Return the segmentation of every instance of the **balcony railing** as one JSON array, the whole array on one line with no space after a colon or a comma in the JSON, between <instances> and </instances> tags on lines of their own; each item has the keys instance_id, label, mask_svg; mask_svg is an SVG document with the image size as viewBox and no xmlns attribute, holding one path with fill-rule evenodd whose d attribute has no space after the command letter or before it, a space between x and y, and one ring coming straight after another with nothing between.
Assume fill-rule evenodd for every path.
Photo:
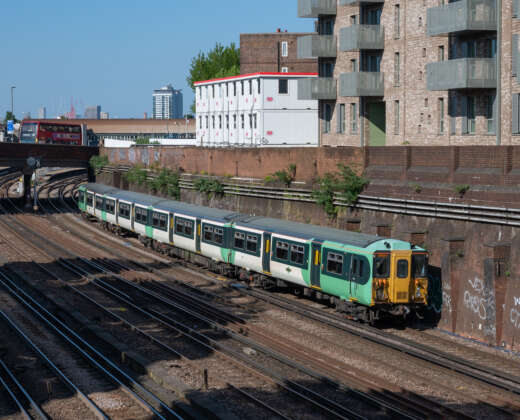
<instances>
[{"instance_id":1,"label":"balcony railing","mask_svg":"<svg viewBox=\"0 0 520 420\"><path fill-rule=\"evenodd\" d=\"M352 25L352 26L341 28L339 46L340 51L369 50L375 50L384 49L384 28L380 25Z\"/></svg>"},{"instance_id":2,"label":"balcony railing","mask_svg":"<svg viewBox=\"0 0 520 420\"><path fill-rule=\"evenodd\" d=\"M348 5L367 4L373 4L384 3L384 0L340 0L340 4L341 6Z\"/></svg>"},{"instance_id":3,"label":"balcony railing","mask_svg":"<svg viewBox=\"0 0 520 420\"><path fill-rule=\"evenodd\" d=\"M331 78L310 78L306 79L298 79L298 100L332 100L337 98L337 84L335 79Z\"/></svg>"},{"instance_id":4,"label":"balcony railing","mask_svg":"<svg viewBox=\"0 0 520 420\"><path fill-rule=\"evenodd\" d=\"M336 15L337 9L337 5L336 0L298 0L298 16L302 18L316 18L322 15Z\"/></svg>"},{"instance_id":5,"label":"balcony railing","mask_svg":"<svg viewBox=\"0 0 520 420\"><path fill-rule=\"evenodd\" d=\"M516 18L520 18L520 0L513 0L513 17Z\"/></svg>"},{"instance_id":6,"label":"balcony railing","mask_svg":"<svg viewBox=\"0 0 520 420\"><path fill-rule=\"evenodd\" d=\"M493 58L463 58L459 59L441 61L427 64L426 70L427 74L427 86L428 90L432 91L456 89L496 88L497 84L496 67L496 60Z\"/></svg>"},{"instance_id":7,"label":"balcony railing","mask_svg":"<svg viewBox=\"0 0 520 420\"><path fill-rule=\"evenodd\" d=\"M427 9L427 31L429 36L434 36L452 33L459 33L481 31L496 31L497 27L496 8L496 0L460 0L453 3Z\"/></svg>"},{"instance_id":8,"label":"balcony railing","mask_svg":"<svg viewBox=\"0 0 520 420\"><path fill-rule=\"evenodd\" d=\"M331 35L309 35L299 37L297 43L297 54L299 59L303 59L321 57L337 57L337 44L336 37Z\"/></svg>"},{"instance_id":9,"label":"balcony railing","mask_svg":"<svg viewBox=\"0 0 520 420\"><path fill-rule=\"evenodd\" d=\"M340 76L340 82L339 95L343 97L353 97L376 96L384 96L384 85L383 74L380 72L353 72L349 73L342 73Z\"/></svg>"}]
</instances>

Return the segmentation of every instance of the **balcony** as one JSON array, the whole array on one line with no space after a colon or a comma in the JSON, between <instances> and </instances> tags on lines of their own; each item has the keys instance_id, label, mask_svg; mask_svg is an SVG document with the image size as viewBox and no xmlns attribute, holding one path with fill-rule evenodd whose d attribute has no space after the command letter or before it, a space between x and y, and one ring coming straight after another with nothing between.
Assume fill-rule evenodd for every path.
<instances>
[{"instance_id":1,"label":"balcony","mask_svg":"<svg viewBox=\"0 0 520 420\"><path fill-rule=\"evenodd\" d=\"M333 100L337 98L336 80L332 78L310 78L306 79L298 79L298 100Z\"/></svg>"},{"instance_id":2,"label":"balcony","mask_svg":"<svg viewBox=\"0 0 520 420\"><path fill-rule=\"evenodd\" d=\"M515 18L520 18L520 0L513 0L513 15L511 15Z\"/></svg>"},{"instance_id":3,"label":"balcony","mask_svg":"<svg viewBox=\"0 0 520 420\"><path fill-rule=\"evenodd\" d=\"M384 85L383 74L380 72L352 72L350 73L342 73L340 76L340 82L339 95L343 97L365 97L384 96Z\"/></svg>"},{"instance_id":4,"label":"balcony","mask_svg":"<svg viewBox=\"0 0 520 420\"><path fill-rule=\"evenodd\" d=\"M364 4L375 4L384 3L384 0L340 0L340 5L342 6L346 6Z\"/></svg>"},{"instance_id":5,"label":"balcony","mask_svg":"<svg viewBox=\"0 0 520 420\"><path fill-rule=\"evenodd\" d=\"M457 89L496 88L497 84L496 69L496 60L493 58L462 58L431 63L427 64L426 70L427 76L427 89L431 91L437 91Z\"/></svg>"},{"instance_id":6,"label":"balcony","mask_svg":"<svg viewBox=\"0 0 520 420\"><path fill-rule=\"evenodd\" d=\"M384 49L384 28L380 25L352 25L352 26L341 28L340 32L339 45L340 51L371 50L377 50Z\"/></svg>"},{"instance_id":7,"label":"balcony","mask_svg":"<svg viewBox=\"0 0 520 420\"><path fill-rule=\"evenodd\" d=\"M336 37L331 35L309 35L299 37L297 43L297 55L299 59L304 59L320 57L337 57L337 44Z\"/></svg>"},{"instance_id":8,"label":"balcony","mask_svg":"<svg viewBox=\"0 0 520 420\"><path fill-rule=\"evenodd\" d=\"M336 15L337 8L336 4L336 0L298 0L298 16L302 18L317 18L321 15Z\"/></svg>"},{"instance_id":9,"label":"balcony","mask_svg":"<svg viewBox=\"0 0 520 420\"><path fill-rule=\"evenodd\" d=\"M460 0L453 3L427 9L427 32L429 36L435 36L439 35L468 33L482 31L497 31L496 4L496 0Z\"/></svg>"}]
</instances>

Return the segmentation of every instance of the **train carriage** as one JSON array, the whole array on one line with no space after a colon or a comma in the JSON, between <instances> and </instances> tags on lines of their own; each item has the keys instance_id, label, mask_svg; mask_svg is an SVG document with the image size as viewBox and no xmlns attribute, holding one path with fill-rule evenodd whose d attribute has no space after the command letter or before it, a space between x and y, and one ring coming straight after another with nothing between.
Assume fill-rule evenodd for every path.
<instances>
[{"instance_id":1,"label":"train carriage","mask_svg":"<svg viewBox=\"0 0 520 420\"><path fill-rule=\"evenodd\" d=\"M231 273L261 285L286 285L303 290L305 294L329 299L341 310L361 319L374 320L384 313L395 315L407 314L410 310L424 307L427 302L427 277L428 253L423 249L404 241L330 228L263 217L247 216L224 210L209 208L116 189L97 184L90 184L80 188L79 209L103 221L138 234L143 243L151 244L175 255L181 250L182 256L190 255L199 256L213 262L212 268Z\"/></svg>"}]
</instances>

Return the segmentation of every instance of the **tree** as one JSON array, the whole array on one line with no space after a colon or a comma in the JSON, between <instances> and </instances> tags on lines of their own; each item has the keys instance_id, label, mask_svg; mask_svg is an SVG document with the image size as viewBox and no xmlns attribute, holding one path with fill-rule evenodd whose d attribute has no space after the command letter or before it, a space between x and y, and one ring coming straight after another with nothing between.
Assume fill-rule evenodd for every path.
<instances>
[{"instance_id":1,"label":"tree","mask_svg":"<svg viewBox=\"0 0 520 420\"><path fill-rule=\"evenodd\" d=\"M7 111L4 119L3 124L6 125L8 120L13 120L15 124L18 121L13 113L10 112L12 111Z\"/></svg>"},{"instance_id":2,"label":"tree","mask_svg":"<svg viewBox=\"0 0 520 420\"><path fill-rule=\"evenodd\" d=\"M200 50L197 56L192 59L187 82L194 90L194 83L200 81L217 78L234 76L240 74L240 51L233 42L227 48L218 42L214 48L206 54ZM195 103L192 106L192 112L195 113Z\"/></svg>"}]
</instances>

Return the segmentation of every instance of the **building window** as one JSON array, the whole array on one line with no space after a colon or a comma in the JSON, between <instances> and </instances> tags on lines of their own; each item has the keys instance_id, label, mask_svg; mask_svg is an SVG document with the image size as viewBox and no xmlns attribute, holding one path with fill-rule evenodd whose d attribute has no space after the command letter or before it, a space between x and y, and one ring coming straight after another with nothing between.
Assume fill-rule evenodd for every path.
<instances>
[{"instance_id":1,"label":"building window","mask_svg":"<svg viewBox=\"0 0 520 420\"><path fill-rule=\"evenodd\" d=\"M494 108L495 96L489 95L490 96L486 96L486 107L487 129L487 133L490 134L494 134L495 132L494 114L493 109Z\"/></svg>"},{"instance_id":2,"label":"building window","mask_svg":"<svg viewBox=\"0 0 520 420\"><path fill-rule=\"evenodd\" d=\"M444 61L445 59L445 54L444 45L443 47L442 45L438 47L438 61Z\"/></svg>"},{"instance_id":3,"label":"building window","mask_svg":"<svg viewBox=\"0 0 520 420\"><path fill-rule=\"evenodd\" d=\"M400 104L398 100L397 100L395 101L394 102L394 134L399 134L400 130Z\"/></svg>"},{"instance_id":4,"label":"building window","mask_svg":"<svg viewBox=\"0 0 520 420\"><path fill-rule=\"evenodd\" d=\"M350 62L350 66L351 72L356 72L358 67L357 66L357 59L351 59Z\"/></svg>"},{"instance_id":5,"label":"building window","mask_svg":"<svg viewBox=\"0 0 520 420\"><path fill-rule=\"evenodd\" d=\"M418 80L422 81L423 79L423 72L421 71L419 71L418 78Z\"/></svg>"},{"instance_id":6,"label":"building window","mask_svg":"<svg viewBox=\"0 0 520 420\"><path fill-rule=\"evenodd\" d=\"M350 114L351 128L351 132L352 134L356 134L358 132L357 105L356 103L351 103L350 106Z\"/></svg>"},{"instance_id":7,"label":"building window","mask_svg":"<svg viewBox=\"0 0 520 420\"><path fill-rule=\"evenodd\" d=\"M212 85L212 98L215 98L215 87L216 86Z\"/></svg>"},{"instance_id":8,"label":"building window","mask_svg":"<svg viewBox=\"0 0 520 420\"><path fill-rule=\"evenodd\" d=\"M339 106L338 125L338 132L341 133L345 133L345 104L340 104Z\"/></svg>"},{"instance_id":9,"label":"building window","mask_svg":"<svg viewBox=\"0 0 520 420\"><path fill-rule=\"evenodd\" d=\"M257 118L258 114L256 112L254 115L253 113L254 123L254 129L257 129Z\"/></svg>"},{"instance_id":10,"label":"building window","mask_svg":"<svg viewBox=\"0 0 520 420\"><path fill-rule=\"evenodd\" d=\"M471 96L468 96L467 99L466 104L467 126L467 134L474 134L475 132L475 128L476 106L476 102L475 97Z\"/></svg>"},{"instance_id":11,"label":"building window","mask_svg":"<svg viewBox=\"0 0 520 420\"><path fill-rule=\"evenodd\" d=\"M212 116L212 128L215 129L215 116Z\"/></svg>"},{"instance_id":12,"label":"building window","mask_svg":"<svg viewBox=\"0 0 520 420\"><path fill-rule=\"evenodd\" d=\"M322 115L323 121L323 132L325 133L329 133L330 131L330 127L332 115L332 108L331 104L325 103L323 109L323 117Z\"/></svg>"},{"instance_id":13,"label":"building window","mask_svg":"<svg viewBox=\"0 0 520 420\"><path fill-rule=\"evenodd\" d=\"M241 94L243 97L244 93L244 82L243 80L240 82L241 86Z\"/></svg>"},{"instance_id":14,"label":"building window","mask_svg":"<svg viewBox=\"0 0 520 420\"><path fill-rule=\"evenodd\" d=\"M202 116L199 116L199 128L202 128Z\"/></svg>"},{"instance_id":15,"label":"building window","mask_svg":"<svg viewBox=\"0 0 520 420\"><path fill-rule=\"evenodd\" d=\"M426 48L423 48L422 51L422 57L426 57Z\"/></svg>"},{"instance_id":16,"label":"building window","mask_svg":"<svg viewBox=\"0 0 520 420\"><path fill-rule=\"evenodd\" d=\"M237 92L236 91L236 82L233 82L232 85L233 92L233 96L236 96Z\"/></svg>"},{"instance_id":17,"label":"building window","mask_svg":"<svg viewBox=\"0 0 520 420\"><path fill-rule=\"evenodd\" d=\"M282 67L281 70L282 73L288 73L288 67Z\"/></svg>"},{"instance_id":18,"label":"building window","mask_svg":"<svg viewBox=\"0 0 520 420\"><path fill-rule=\"evenodd\" d=\"M252 81L250 78L248 85L250 86L248 86L249 88L249 95L252 95Z\"/></svg>"},{"instance_id":19,"label":"building window","mask_svg":"<svg viewBox=\"0 0 520 420\"><path fill-rule=\"evenodd\" d=\"M350 18L350 25L352 26L357 24L357 15L351 15Z\"/></svg>"},{"instance_id":20,"label":"building window","mask_svg":"<svg viewBox=\"0 0 520 420\"><path fill-rule=\"evenodd\" d=\"M398 52L397 51L394 55L394 86L398 87L399 85L400 87L400 53Z\"/></svg>"},{"instance_id":21,"label":"building window","mask_svg":"<svg viewBox=\"0 0 520 420\"><path fill-rule=\"evenodd\" d=\"M233 129L236 129L237 127L237 115L235 114L233 114Z\"/></svg>"},{"instance_id":22,"label":"building window","mask_svg":"<svg viewBox=\"0 0 520 420\"><path fill-rule=\"evenodd\" d=\"M419 17L418 20L418 26L421 27L422 27L422 22L423 24L422 19L422 17Z\"/></svg>"},{"instance_id":23,"label":"building window","mask_svg":"<svg viewBox=\"0 0 520 420\"><path fill-rule=\"evenodd\" d=\"M261 92L261 79L259 79L257 80L258 94L262 93Z\"/></svg>"},{"instance_id":24,"label":"building window","mask_svg":"<svg viewBox=\"0 0 520 420\"><path fill-rule=\"evenodd\" d=\"M244 129L245 127L245 118L244 114L241 114L241 128Z\"/></svg>"},{"instance_id":25,"label":"building window","mask_svg":"<svg viewBox=\"0 0 520 420\"><path fill-rule=\"evenodd\" d=\"M428 98L425 98L424 101L424 107L427 108L428 108Z\"/></svg>"},{"instance_id":26,"label":"building window","mask_svg":"<svg viewBox=\"0 0 520 420\"><path fill-rule=\"evenodd\" d=\"M394 35L395 39L399 39L400 37L400 5L398 4L397 3L394 7Z\"/></svg>"},{"instance_id":27,"label":"building window","mask_svg":"<svg viewBox=\"0 0 520 420\"><path fill-rule=\"evenodd\" d=\"M225 96L228 97L229 95L229 86L227 83L224 85L225 89Z\"/></svg>"},{"instance_id":28,"label":"building window","mask_svg":"<svg viewBox=\"0 0 520 420\"><path fill-rule=\"evenodd\" d=\"M251 130L253 127L253 119L252 115L254 114L249 113L251 114L248 114L249 122L249 126Z\"/></svg>"},{"instance_id":29,"label":"building window","mask_svg":"<svg viewBox=\"0 0 520 420\"><path fill-rule=\"evenodd\" d=\"M206 119L206 129L210 128L209 127L209 118L207 115L205 119Z\"/></svg>"},{"instance_id":30,"label":"building window","mask_svg":"<svg viewBox=\"0 0 520 420\"><path fill-rule=\"evenodd\" d=\"M288 55L288 42L285 41L281 43L281 53L282 57L287 57Z\"/></svg>"},{"instance_id":31,"label":"building window","mask_svg":"<svg viewBox=\"0 0 520 420\"><path fill-rule=\"evenodd\" d=\"M438 102L439 122L439 134L444 134L445 130L444 115L445 114L444 109L444 98L439 98Z\"/></svg>"},{"instance_id":32,"label":"building window","mask_svg":"<svg viewBox=\"0 0 520 420\"><path fill-rule=\"evenodd\" d=\"M219 115L219 129L222 129L222 117L223 116Z\"/></svg>"},{"instance_id":33,"label":"building window","mask_svg":"<svg viewBox=\"0 0 520 420\"><path fill-rule=\"evenodd\" d=\"M281 94L288 94L288 79L279 79L279 88L278 93Z\"/></svg>"}]
</instances>

